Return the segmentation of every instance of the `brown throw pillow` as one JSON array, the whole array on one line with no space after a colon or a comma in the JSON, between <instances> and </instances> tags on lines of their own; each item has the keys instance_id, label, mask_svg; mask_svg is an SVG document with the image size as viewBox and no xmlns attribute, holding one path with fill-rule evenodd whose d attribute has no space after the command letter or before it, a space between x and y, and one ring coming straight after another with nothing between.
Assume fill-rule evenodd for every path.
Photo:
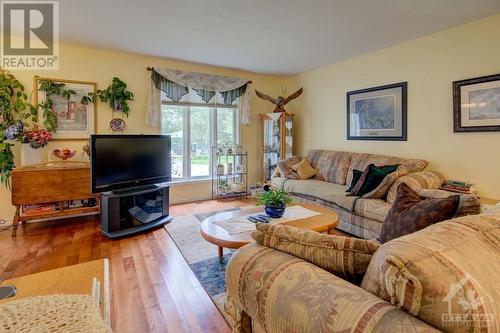
<instances>
[{"instance_id":1,"label":"brown throw pillow","mask_svg":"<svg viewBox=\"0 0 500 333\"><path fill-rule=\"evenodd\" d=\"M385 243L393 239L421 230L432 224L453 218L456 214L458 209L460 197L456 194L445 198L437 199L422 198L405 183L401 183L398 187L396 198L384 221L379 238L380 242Z\"/></svg>"},{"instance_id":2,"label":"brown throw pillow","mask_svg":"<svg viewBox=\"0 0 500 333\"><path fill-rule=\"evenodd\" d=\"M379 244L374 241L334 235L324 234L304 229L283 225L257 224L252 236L259 244L290 254L309 262L327 271L356 283L360 282L367 268L372 256L379 249Z\"/></svg>"},{"instance_id":3,"label":"brown throw pillow","mask_svg":"<svg viewBox=\"0 0 500 333\"><path fill-rule=\"evenodd\" d=\"M305 157L304 159L298 163L292 166L291 167L292 170L296 172L299 175L300 179L308 179L316 175L317 174L317 170L312 167L309 162Z\"/></svg>"}]
</instances>

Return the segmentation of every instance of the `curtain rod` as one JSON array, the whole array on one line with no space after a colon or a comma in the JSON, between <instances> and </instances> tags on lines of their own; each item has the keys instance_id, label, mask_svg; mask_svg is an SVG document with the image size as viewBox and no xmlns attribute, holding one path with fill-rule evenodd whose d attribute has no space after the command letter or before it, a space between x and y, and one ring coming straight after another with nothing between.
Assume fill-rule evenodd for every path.
<instances>
[{"instance_id":1,"label":"curtain rod","mask_svg":"<svg viewBox=\"0 0 500 333\"><path fill-rule=\"evenodd\" d=\"M148 67L150 66L146 67L147 72L148 71L150 71L154 70L154 67ZM246 83L251 84L252 84L252 81L251 80Z\"/></svg>"}]
</instances>

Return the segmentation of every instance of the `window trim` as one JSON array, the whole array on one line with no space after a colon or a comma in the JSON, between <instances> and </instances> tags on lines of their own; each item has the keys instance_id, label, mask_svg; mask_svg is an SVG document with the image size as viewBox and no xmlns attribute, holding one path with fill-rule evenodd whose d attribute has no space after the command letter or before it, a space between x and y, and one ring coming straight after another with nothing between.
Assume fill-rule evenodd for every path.
<instances>
[{"instance_id":1,"label":"window trim","mask_svg":"<svg viewBox=\"0 0 500 333\"><path fill-rule=\"evenodd\" d=\"M235 144L239 144L241 139L240 134L240 117L238 105L229 105L213 103L199 103L177 102L171 102L162 100L161 105L184 107L183 118L183 173L183 177L177 178L172 178L172 181L176 183L184 183L209 180L213 177L212 172L214 169L214 162L212 148L216 144L218 131L217 124L217 109L230 109L235 110L235 116L233 121L234 135L234 139ZM190 121L191 113L191 107L203 107L209 109L209 129L210 133L209 144L210 148L209 157L209 175L205 176L191 176L191 171L190 158L186 158L192 155L191 132L191 125ZM162 132L162 126L160 120L160 132ZM160 119L161 117L161 111L160 109Z\"/></svg>"}]
</instances>

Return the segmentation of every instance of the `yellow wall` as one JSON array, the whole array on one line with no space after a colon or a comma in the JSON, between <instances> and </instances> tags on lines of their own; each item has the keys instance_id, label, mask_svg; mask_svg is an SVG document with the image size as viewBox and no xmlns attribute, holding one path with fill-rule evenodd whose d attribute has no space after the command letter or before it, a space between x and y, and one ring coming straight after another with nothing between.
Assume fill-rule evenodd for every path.
<instances>
[{"instance_id":1,"label":"yellow wall","mask_svg":"<svg viewBox=\"0 0 500 333\"><path fill-rule=\"evenodd\" d=\"M164 67L190 71L209 73L248 78L253 81L252 87L273 94L279 92L282 81L280 77L252 73L236 70L152 57L67 45L60 45L60 69L56 71L16 71L12 72L25 86L31 94L33 76L80 80L97 82L98 89L103 89L109 84L114 76L121 78L135 95L135 101L130 103L131 111L129 118L125 118L126 126L124 133L158 133L158 129L148 127L144 121L146 112L147 86L146 66ZM272 110L271 106L264 101L252 98L252 126L241 126L241 139L244 147L249 153L249 165L250 181L256 181L258 174L257 163L253 163L258 159L258 120L256 114ZM172 201L176 202L206 198L210 195L210 183L194 183L196 184L177 185L173 187L171 194ZM109 122L112 118L112 113L107 105L99 103L96 110L97 118L97 133L111 133ZM10 193L6 188L0 187L0 218L11 218L14 211L10 203ZM68 147L79 150L85 144L85 140L73 142L63 141L53 141L47 147L43 148L43 156L46 160L49 151L56 147ZM16 164L19 164L19 145L15 146Z\"/></svg>"},{"instance_id":2,"label":"yellow wall","mask_svg":"<svg viewBox=\"0 0 500 333\"><path fill-rule=\"evenodd\" d=\"M481 195L500 199L500 132L480 133L454 133L452 117L452 81L500 73L500 14L395 46L310 71L287 79L289 91L299 86L304 86L304 95L289 110L297 112L297 132L298 152L302 153L308 148L322 148L362 152L370 152L420 158L430 161L429 168L441 171L448 177L475 181ZM368 141L346 141L346 92L401 81L408 81L408 142Z\"/></svg>"}]
</instances>

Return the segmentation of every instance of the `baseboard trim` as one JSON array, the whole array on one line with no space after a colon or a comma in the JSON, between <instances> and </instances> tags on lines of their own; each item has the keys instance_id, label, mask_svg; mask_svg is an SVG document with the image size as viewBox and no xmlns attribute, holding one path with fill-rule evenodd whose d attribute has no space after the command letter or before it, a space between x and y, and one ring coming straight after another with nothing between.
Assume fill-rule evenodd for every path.
<instances>
[{"instance_id":1,"label":"baseboard trim","mask_svg":"<svg viewBox=\"0 0 500 333\"><path fill-rule=\"evenodd\" d=\"M211 200L213 198L209 195L207 196L205 196L197 198L192 199L178 200L172 200L170 201L170 205L174 205L183 204L192 203L196 202L201 201Z\"/></svg>"}]
</instances>

